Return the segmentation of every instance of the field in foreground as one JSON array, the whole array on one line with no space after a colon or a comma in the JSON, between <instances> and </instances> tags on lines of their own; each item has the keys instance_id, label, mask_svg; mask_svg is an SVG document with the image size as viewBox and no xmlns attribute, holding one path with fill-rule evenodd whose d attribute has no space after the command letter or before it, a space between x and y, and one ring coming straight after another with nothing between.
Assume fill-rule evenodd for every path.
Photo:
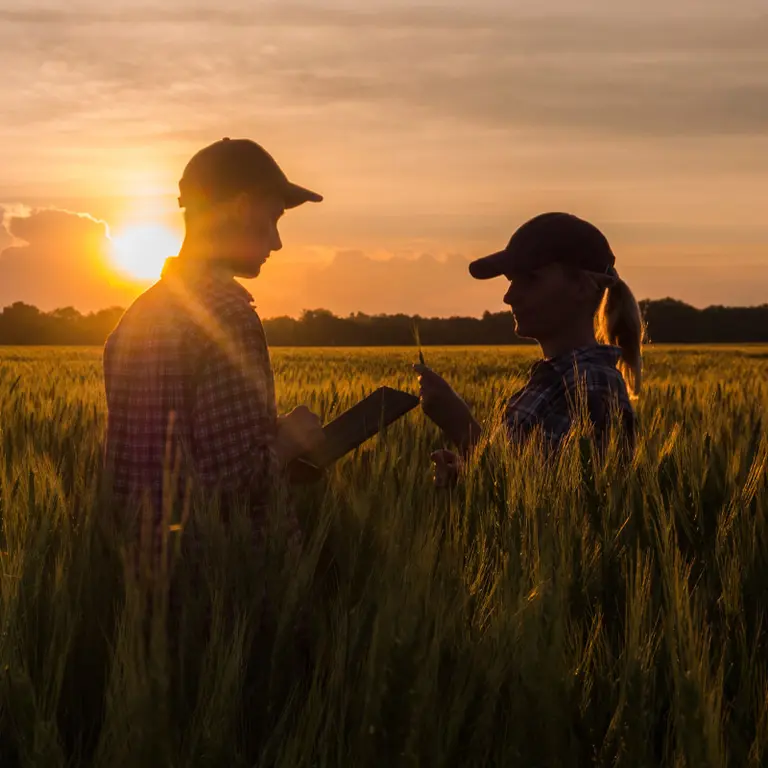
<instances>
[{"instance_id":1,"label":"field in foreground","mask_svg":"<svg viewBox=\"0 0 768 768\"><path fill-rule=\"evenodd\" d=\"M647 356L647 387L638 404L641 438L633 467L622 471L611 451L603 464L593 460L588 443L575 434L555 466L546 467L537 446L510 450L489 420L488 436L461 487L451 492L431 488L428 455L442 440L416 411L294 500L308 534L301 554L286 548L280 501L274 507L266 551L255 557L242 518L223 528L214 509L194 509L184 525L202 541L194 561L179 554L168 577L150 588L123 566L130 544L122 522L113 519L99 469L105 410L98 350L0 349L0 766L502 766L759 766L768 764L768 652L765 618L768 601L768 348L652 349ZM329 418L383 382L415 391L412 350L277 350L274 359L281 410L303 402ZM428 362L448 378L480 414L491 414L504 395L522 383L533 349L425 350ZM168 589L177 611L166 633Z\"/></svg>"}]
</instances>

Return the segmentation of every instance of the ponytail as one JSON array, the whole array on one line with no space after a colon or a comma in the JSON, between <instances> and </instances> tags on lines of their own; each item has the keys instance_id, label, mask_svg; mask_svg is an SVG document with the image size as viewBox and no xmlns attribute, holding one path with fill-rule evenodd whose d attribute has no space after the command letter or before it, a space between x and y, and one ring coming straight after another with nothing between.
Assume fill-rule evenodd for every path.
<instances>
[{"instance_id":1,"label":"ponytail","mask_svg":"<svg viewBox=\"0 0 768 768\"><path fill-rule=\"evenodd\" d=\"M631 396L637 397L641 389L642 381L642 345L645 334L645 326L638 303L628 285L616 275L615 281L606 290L595 319L598 340L604 343L618 346L621 350L621 360L618 367L625 379Z\"/></svg>"}]
</instances>

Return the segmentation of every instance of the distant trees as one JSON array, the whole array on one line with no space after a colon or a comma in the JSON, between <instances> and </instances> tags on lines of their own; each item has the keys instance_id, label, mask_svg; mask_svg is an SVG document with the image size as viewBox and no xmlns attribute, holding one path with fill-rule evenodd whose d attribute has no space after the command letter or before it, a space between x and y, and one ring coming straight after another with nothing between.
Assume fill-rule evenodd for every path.
<instances>
[{"instance_id":1,"label":"distant trees","mask_svg":"<svg viewBox=\"0 0 768 768\"><path fill-rule=\"evenodd\" d=\"M360 312L344 317L339 317L324 309L305 311L300 318L278 317L263 321L270 343L277 345L296 346L374 346L397 345L404 346L414 344L414 324L417 328L422 343L430 345L514 344L527 342L515 336L513 319L508 312L494 313L486 312L481 319L469 317L427 318L402 314L390 315L370 315Z\"/></svg>"},{"instance_id":2,"label":"distant trees","mask_svg":"<svg viewBox=\"0 0 768 768\"><path fill-rule=\"evenodd\" d=\"M768 342L768 304L752 307L737 307L711 306L702 310L697 309L678 300L668 298L661 300L640 302L648 327L651 340L660 343L671 342L684 343L733 343Z\"/></svg>"},{"instance_id":3,"label":"distant trees","mask_svg":"<svg viewBox=\"0 0 768 768\"><path fill-rule=\"evenodd\" d=\"M116 325L124 310L118 307L107 308L98 312L84 315L72 307L61 308L48 313L43 313L36 307L21 302L17 302L4 308L0 314L0 344L9 345L98 345L103 344L108 334Z\"/></svg>"},{"instance_id":4,"label":"distant trees","mask_svg":"<svg viewBox=\"0 0 768 768\"><path fill-rule=\"evenodd\" d=\"M279 346L363 346L412 345L414 322L418 327L421 343L428 345L519 344L528 342L515 336L513 319L508 312L486 313L481 317L426 318L401 314L391 315L370 315L360 312L340 317L325 309L305 310L299 318L279 317L265 320L264 325L270 343ZM677 300L669 299L641 302L651 341L659 343L725 343L768 342L768 305L753 307L729 307L715 306L700 310ZM47 313L22 302L16 302L0 311L0 345L102 345L125 311L118 307L107 308L96 313L82 314L73 307L64 307Z\"/></svg>"}]
</instances>

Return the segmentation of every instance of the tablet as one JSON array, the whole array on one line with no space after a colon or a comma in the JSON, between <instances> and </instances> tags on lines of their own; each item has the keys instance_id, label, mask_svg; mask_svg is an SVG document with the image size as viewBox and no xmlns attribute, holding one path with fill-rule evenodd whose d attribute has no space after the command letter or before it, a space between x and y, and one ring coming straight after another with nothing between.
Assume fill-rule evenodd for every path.
<instances>
[{"instance_id":1,"label":"tablet","mask_svg":"<svg viewBox=\"0 0 768 768\"><path fill-rule=\"evenodd\" d=\"M298 461L319 468L327 467L374 436L385 427L393 423L419 405L419 398L411 394L388 387L381 387L323 427L326 439L325 443L320 449L304 455Z\"/></svg>"}]
</instances>

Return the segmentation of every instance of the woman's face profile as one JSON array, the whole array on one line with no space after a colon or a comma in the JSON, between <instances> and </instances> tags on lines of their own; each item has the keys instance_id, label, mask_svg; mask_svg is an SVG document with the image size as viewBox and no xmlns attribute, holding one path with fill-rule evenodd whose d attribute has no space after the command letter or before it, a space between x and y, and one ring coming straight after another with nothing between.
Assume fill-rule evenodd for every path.
<instances>
[{"instance_id":1,"label":"woman's face profile","mask_svg":"<svg viewBox=\"0 0 768 768\"><path fill-rule=\"evenodd\" d=\"M510 280L509 288L504 298L504 302L511 307L515 322L516 333L520 336L537 340L550 339L559 335L574 322L581 319L582 312L590 312L591 308L586 301L583 286L559 264L551 264L532 271L511 273L505 276Z\"/></svg>"}]
</instances>

